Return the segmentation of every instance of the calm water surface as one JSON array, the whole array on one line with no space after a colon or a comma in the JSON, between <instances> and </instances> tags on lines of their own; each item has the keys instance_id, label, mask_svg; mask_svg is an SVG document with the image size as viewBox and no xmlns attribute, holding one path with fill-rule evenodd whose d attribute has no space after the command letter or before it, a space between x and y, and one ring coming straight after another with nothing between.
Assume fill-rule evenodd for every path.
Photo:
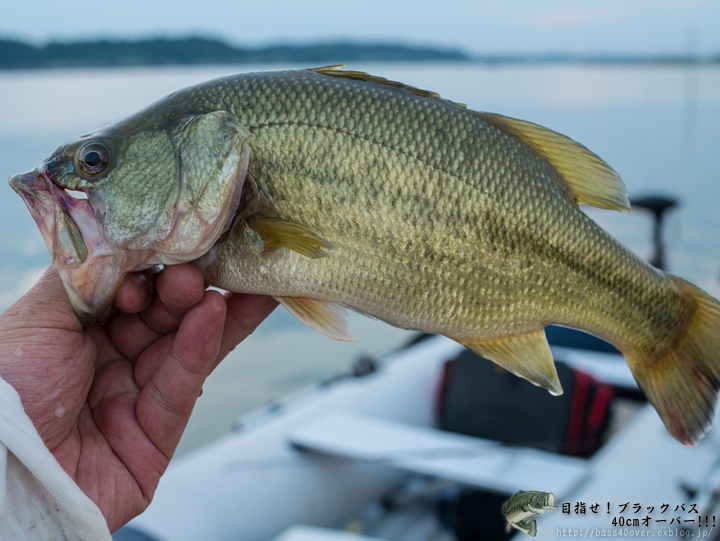
<instances>
[{"instance_id":1,"label":"calm water surface","mask_svg":"<svg viewBox=\"0 0 720 541\"><path fill-rule=\"evenodd\" d=\"M682 207L670 216L667 229L669 269L694 283L720 298L720 68L539 66L501 67L462 65L359 64L348 66L432 90L472 108L526 119L546 126L582 142L612 165L626 182L630 196L658 193L679 197ZM276 66L226 67L140 68L114 70L70 70L0 73L0 309L6 308L35 282L50 260L38 231L25 206L3 180L34 168L64 141L128 115L176 89L223 74L254 69L280 69ZM209 380L181 447L181 452L224 433L235 416L279 395L346 369L349 361L362 352L379 353L408 339L407 333L359 316L350 319L358 344L336 344L303 327L279 309ZM626 245L644 257L650 255L650 217L641 211L626 214L592 209L587 212Z\"/></svg>"}]
</instances>

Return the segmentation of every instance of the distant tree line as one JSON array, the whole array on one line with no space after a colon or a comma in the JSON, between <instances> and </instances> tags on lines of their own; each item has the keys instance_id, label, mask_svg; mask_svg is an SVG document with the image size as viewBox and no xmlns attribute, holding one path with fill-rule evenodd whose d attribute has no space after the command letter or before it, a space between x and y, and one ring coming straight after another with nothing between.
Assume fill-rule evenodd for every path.
<instances>
[{"instance_id":1,"label":"distant tree line","mask_svg":"<svg viewBox=\"0 0 720 541\"><path fill-rule=\"evenodd\" d=\"M20 41L0 38L0 69L21 69L87 67L99 67L222 64L278 63L329 64L368 61L437 61L476 62L490 64L556 63L618 64L697 64L720 63L720 55L701 57L677 54L649 55L615 54L579 55L563 53L519 54L491 54L471 56L459 50L389 44L367 44L347 42L338 42L304 45L276 45L252 48L235 47L219 40L199 37L181 39L158 38L133 41L117 41L107 40L72 42L51 42L41 46L36 46Z\"/></svg>"},{"instance_id":2,"label":"distant tree line","mask_svg":"<svg viewBox=\"0 0 720 541\"><path fill-rule=\"evenodd\" d=\"M300 63L315 62L337 63L355 61L466 61L471 59L460 51L398 45L345 43L334 43L307 45L277 45L255 48L245 48L235 47L218 40L197 37L184 39L167 39L161 38L132 41L119 41L51 42L40 47L14 40L0 39L0 69L20 69L70 67L100 67L154 65L231 64L296 62Z\"/></svg>"}]
</instances>

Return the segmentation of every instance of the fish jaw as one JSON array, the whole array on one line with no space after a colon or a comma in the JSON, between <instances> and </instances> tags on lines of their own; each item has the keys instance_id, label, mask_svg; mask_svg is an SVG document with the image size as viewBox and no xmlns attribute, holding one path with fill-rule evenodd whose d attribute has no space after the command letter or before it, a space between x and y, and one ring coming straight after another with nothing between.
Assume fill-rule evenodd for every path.
<instances>
[{"instance_id":1,"label":"fish jaw","mask_svg":"<svg viewBox=\"0 0 720 541\"><path fill-rule=\"evenodd\" d=\"M99 249L83 264L75 268L57 269L72 305L78 318L84 327L105 316L117 290L128 273L152 266L145 263L154 256L152 251L116 251Z\"/></svg>"},{"instance_id":2,"label":"fish jaw","mask_svg":"<svg viewBox=\"0 0 720 541\"><path fill-rule=\"evenodd\" d=\"M150 250L133 251L117 249L111 246L103 238L101 226L88 199L78 199L53 183L42 168L29 173L14 175L10 180L10 185L23 199L39 229L52 258L52 265L58 270L64 286L78 319L86 326L104 315L125 275L132 271L147 267L146 262L155 254Z\"/></svg>"}]
</instances>

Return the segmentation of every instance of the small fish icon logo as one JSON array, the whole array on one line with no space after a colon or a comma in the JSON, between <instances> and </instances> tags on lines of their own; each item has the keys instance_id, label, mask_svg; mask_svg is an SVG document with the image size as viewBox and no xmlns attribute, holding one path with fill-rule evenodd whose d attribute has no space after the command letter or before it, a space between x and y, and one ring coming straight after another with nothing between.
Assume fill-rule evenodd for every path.
<instances>
[{"instance_id":1,"label":"small fish icon logo","mask_svg":"<svg viewBox=\"0 0 720 541\"><path fill-rule=\"evenodd\" d=\"M537 533L537 525L534 519L538 516L546 512L551 511L556 509L554 493L550 493L535 491L525 491L519 490L504 504L502 509L507 521L507 532L510 532L513 527L524 532L530 536L535 537Z\"/></svg>"}]
</instances>

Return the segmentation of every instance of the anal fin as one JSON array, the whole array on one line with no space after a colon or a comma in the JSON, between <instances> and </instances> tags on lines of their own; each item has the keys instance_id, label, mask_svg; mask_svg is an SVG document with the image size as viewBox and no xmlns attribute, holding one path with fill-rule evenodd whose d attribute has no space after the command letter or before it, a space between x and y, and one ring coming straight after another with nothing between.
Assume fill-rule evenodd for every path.
<instances>
[{"instance_id":1,"label":"anal fin","mask_svg":"<svg viewBox=\"0 0 720 541\"><path fill-rule=\"evenodd\" d=\"M293 316L306 325L316 330L325 336L334 340L350 342L356 341L350 332L347 320L347 309L339 304L305 297L275 297Z\"/></svg>"},{"instance_id":2,"label":"anal fin","mask_svg":"<svg viewBox=\"0 0 720 541\"><path fill-rule=\"evenodd\" d=\"M248 223L262 239L265 252L280 247L285 247L309 258L314 259L328 256L328 251L336 249L334 245L319 236L303 225L293 221L276 217L270 217L253 215L248 218Z\"/></svg>"},{"instance_id":3,"label":"anal fin","mask_svg":"<svg viewBox=\"0 0 720 541\"><path fill-rule=\"evenodd\" d=\"M538 386L545 388L553 395L561 395L563 391L557 373L552 355L543 329L530 333L476 341L464 339L456 340L469 349L478 354L491 360L514 374L519 376Z\"/></svg>"}]
</instances>

